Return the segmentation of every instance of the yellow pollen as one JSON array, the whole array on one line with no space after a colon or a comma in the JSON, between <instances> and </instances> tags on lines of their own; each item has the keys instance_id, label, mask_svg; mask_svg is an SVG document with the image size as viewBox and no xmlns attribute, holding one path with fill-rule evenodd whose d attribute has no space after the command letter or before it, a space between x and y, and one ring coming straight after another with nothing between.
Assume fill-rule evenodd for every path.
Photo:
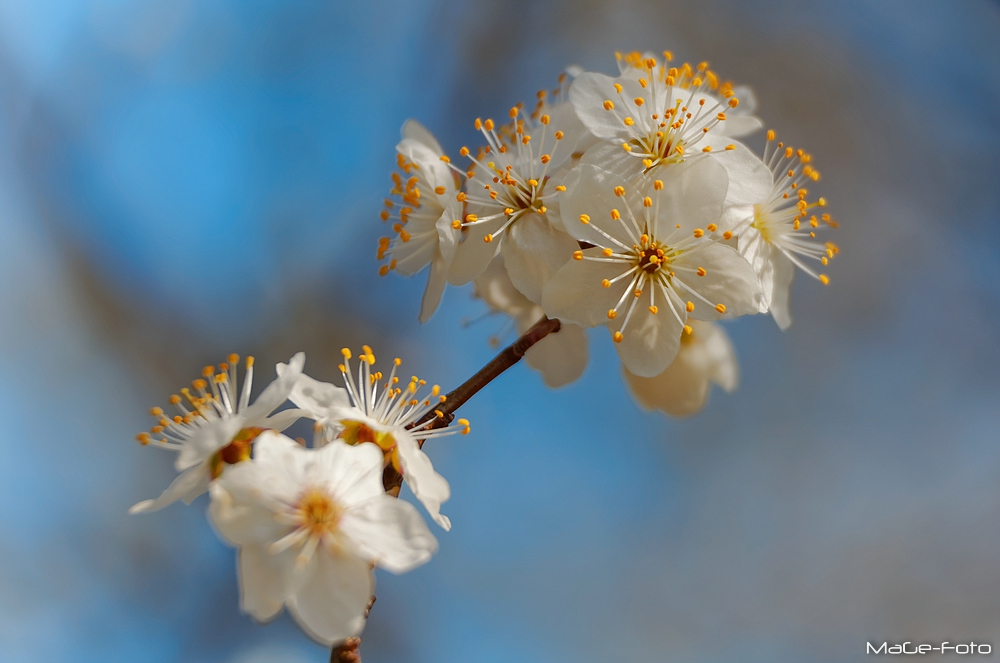
<instances>
[{"instance_id":1,"label":"yellow pollen","mask_svg":"<svg viewBox=\"0 0 1000 663\"><path fill-rule=\"evenodd\" d=\"M583 260L583 252L579 250L578 250L573 253L573 259L576 260Z\"/></svg>"},{"instance_id":2,"label":"yellow pollen","mask_svg":"<svg viewBox=\"0 0 1000 663\"><path fill-rule=\"evenodd\" d=\"M703 267L698 267L696 273L699 276L705 276L707 272L706 271Z\"/></svg>"},{"instance_id":3,"label":"yellow pollen","mask_svg":"<svg viewBox=\"0 0 1000 663\"><path fill-rule=\"evenodd\" d=\"M828 276L824 274L820 274L819 277L820 281L825 285L829 285L829 278Z\"/></svg>"},{"instance_id":4,"label":"yellow pollen","mask_svg":"<svg viewBox=\"0 0 1000 663\"><path fill-rule=\"evenodd\" d=\"M566 191L566 187L562 185L559 185L555 187L555 190L559 192L564 192Z\"/></svg>"},{"instance_id":5,"label":"yellow pollen","mask_svg":"<svg viewBox=\"0 0 1000 663\"><path fill-rule=\"evenodd\" d=\"M607 279L603 279L601 283L604 288L609 288L611 285L611 281Z\"/></svg>"},{"instance_id":6,"label":"yellow pollen","mask_svg":"<svg viewBox=\"0 0 1000 663\"><path fill-rule=\"evenodd\" d=\"M621 186L617 186L615 187L614 188L614 194L619 197L625 196L624 195L625 191L623 187Z\"/></svg>"},{"instance_id":7,"label":"yellow pollen","mask_svg":"<svg viewBox=\"0 0 1000 663\"><path fill-rule=\"evenodd\" d=\"M643 206L646 207L651 207L652 205L652 201L650 197L646 195L643 200Z\"/></svg>"},{"instance_id":8,"label":"yellow pollen","mask_svg":"<svg viewBox=\"0 0 1000 663\"><path fill-rule=\"evenodd\" d=\"M585 214L581 214L579 218L582 224L588 224L590 223L590 219L589 215Z\"/></svg>"},{"instance_id":9,"label":"yellow pollen","mask_svg":"<svg viewBox=\"0 0 1000 663\"><path fill-rule=\"evenodd\" d=\"M494 127L494 123L493 123L492 119L487 119L484 124L483 126L485 127L486 131L492 131Z\"/></svg>"},{"instance_id":10,"label":"yellow pollen","mask_svg":"<svg viewBox=\"0 0 1000 663\"><path fill-rule=\"evenodd\" d=\"M704 236L704 231L699 228L695 228L693 232L693 236L696 238L700 238Z\"/></svg>"},{"instance_id":11,"label":"yellow pollen","mask_svg":"<svg viewBox=\"0 0 1000 663\"><path fill-rule=\"evenodd\" d=\"M692 327L688 325L684 325L684 326L683 330L685 334L690 335L694 332Z\"/></svg>"},{"instance_id":12,"label":"yellow pollen","mask_svg":"<svg viewBox=\"0 0 1000 663\"><path fill-rule=\"evenodd\" d=\"M687 312L689 312L689 313L694 311L695 307L694 303L692 301L688 301L685 307Z\"/></svg>"},{"instance_id":13,"label":"yellow pollen","mask_svg":"<svg viewBox=\"0 0 1000 663\"><path fill-rule=\"evenodd\" d=\"M621 93L623 89L621 85L617 83L614 83L614 85L616 92L620 94Z\"/></svg>"},{"instance_id":14,"label":"yellow pollen","mask_svg":"<svg viewBox=\"0 0 1000 663\"><path fill-rule=\"evenodd\" d=\"M715 232L717 229L717 225L713 223L707 225L707 230L710 232Z\"/></svg>"},{"instance_id":15,"label":"yellow pollen","mask_svg":"<svg viewBox=\"0 0 1000 663\"><path fill-rule=\"evenodd\" d=\"M644 103L644 99L641 97L637 97L633 100L636 105L641 107Z\"/></svg>"},{"instance_id":16,"label":"yellow pollen","mask_svg":"<svg viewBox=\"0 0 1000 663\"><path fill-rule=\"evenodd\" d=\"M736 148L735 144L730 144L725 147L725 150L735 150Z\"/></svg>"},{"instance_id":17,"label":"yellow pollen","mask_svg":"<svg viewBox=\"0 0 1000 663\"><path fill-rule=\"evenodd\" d=\"M658 179L654 181L654 189L657 190L662 190L664 186L663 181Z\"/></svg>"},{"instance_id":18,"label":"yellow pollen","mask_svg":"<svg viewBox=\"0 0 1000 663\"><path fill-rule=\"evenodd\" d=\"M610 100L605 100L603 104L604 109L607 111L611 111L614 107L614 103Z\"/></svg>"},{"instance_id":19,"label":"yellow pollen","mask_svg":"<svg viewBox=\"0 0 1000 663\"><path fill-rule=\"evenodd\" d=\"M602 253L605 257L609 257L613 255L613 250L610 248L603 248Z\"/></svg>"},{"instance_id":20,"label":"yellow pollen","mask_svg":"<svg viewBox=\"0 0 1000 663\"><path fill-rule=\"evenodd\" d=\"M451 226L455 229L461 229L462 225L461 221L457 219L456 219L452 221Z\"/></svg>"},{"instance_id":21,"label":"yellow pollen","mask_svg":"<svg viewBox=\"0 0 1000 663\"><path fill-rule=\"evenodd\" d=\"M612 209L610 215L613 221L614 220L618 220L622 217L617 209Z\"/></svg>"},{"instance_id":22,"label":"yellow pollen","mask_svg":"<svg viewBox=\"0 0 1000 663\"><path fill-rule=\"evenodd\" d=\"M707 146L703 148L702 147L702 151L706 153L711 152L712 150L711 146Z\"/></svg>"},{"instance_id":23,"label":"yellow pollen","mask_svg":"<svg viewBox=\"0 0 1000 663\"><path fill-rule=\"evenodd\" d=\"M613 335L613 341L617 343L620 343L623 339L623 335L620 331L616 331Z\"/></svg>"},{"instance_id":24,"label":"yellow pollen","mask_svg":"<svg viewBox=\"0 0 1000 663\"><path fill-rule=\"evenodd\" d=\"M543 114L540 118L540 122L544 125L548 125L550 121L550 117L547 115Z\"/></svg>"},{"instance_id":25,"label":"yellow pollen","mask_svg":"<svg viewBox=\"0 0 1000 663\"><path fill-rule=\"evenodd\" d=\"M617 311L614 309L609 309L607 313L607 317L612 320L616 318L617 316Z\"/></svg>"},{"instance_id":26,"label":"yellow pollen","mask_svg":"<svg viewBox=\"0 0 1000 663\"><path fill-rule=\"evenodd\" d=\"M717 304L715 308L720 314L724 314L726 312L726 308L724 304L720 303L718 304Z\"/></svg>"},{"instance_id":27,"label":"yellow pollen","mask_svg":"<svg viewBox=\"0 0 1000 663\"><path fill-rule=\"evenodd\" d=\"M648 307L650 312L654 315L658 313L658 307L654 305L652 305Z\"/></svg>"},{"instance_id":28,"label":"yellow pollen","mask_svg":"<svg viewBox=\"0 0 1000 663\"><path fill-rule=\"evenodd\" d=\"M767 133L767 139L768 141L772 141L776 138L776 134L774 130L768 130Z\"/></svg>"},{"instance_id":29,"label":"yellow pollen","mask_svg":"<svg viewBox=\"0 0 1000 663\"><path fill-rule=\"evenodd\" d=\"M441 161L445 163L450 163L450 159L446 155L442 155L440 158Z\"/></svg>"},{"instance_id":30,"label":"yellow pollen","mask_svg":"<svg viewBox=\"0 0 1000 663\"><path fill-rule=\"evenodd\" d=\"M494 240L493 234L486 234L483 239L485 243L490 243Z\"/></svg>"},{"instance_id":31,"label":"yellow pollen","mask_svg":"<svg viewBox=\"0 0 1000 663\"><path fill-rule=\"evenodd\" d=\"M725 240L729 240L733 237L733 233L731 231L727 231L723 233L723 237Z\"/></svg>"},{"instance_id":32,"label":"yellow pollen","mask_svg":"<svg viewBox=\"0 0 1000 663\"><path fill-rule=\"evenodd\" d=\"M554 135L554 136L557 141L562 139L564 135L562 131L557 131Z\"/></svg>"}]
</instances>

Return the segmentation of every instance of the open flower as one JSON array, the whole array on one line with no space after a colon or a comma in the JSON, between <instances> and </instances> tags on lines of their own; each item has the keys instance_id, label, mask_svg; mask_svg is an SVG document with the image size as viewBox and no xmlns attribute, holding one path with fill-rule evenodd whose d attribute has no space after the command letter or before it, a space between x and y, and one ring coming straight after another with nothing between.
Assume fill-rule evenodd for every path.
<instances>
[{"instance_id":1,"label":"open flower","mask_svg":"<svg viewBox=\"0 0 1000 663\"><path fill-rule=\"evenodd\" d=\"M725 128L731 112L740 103L730 89L712 91L707 69L675 68L664 69L653 57L633 66L628 66L618 78L590 72L579 75L570 90L570 98L583 124L600 142L589 148L582 158L582 163L592 163L631 181L645 173L660 178L664 169L707 153L727 170L729 186L725 196L728 204L753 204L771 185L769 170L750 149L730 136Z\"/></svg>"},{"instance_id":2,"label":"open flower","mask_svg":"<svg viewBox=\"0 0 1000 663\"><path fill-rule=\"evenodd\" d=\"M728 392L735 390L738 382L739 369L734 349L724 329L715 323L690 320L692 333L682 335L678 352L674 360L666 370L654 377L640 377L623 368L623 374L629 390L642 407L649 409L657 409L676 417L689 416L701 410L707 401L711 383L715 383Z\"/></svg>"},{"instance_id":3,"label":"open flower","mask_svg":"<svg viewBox=\"0 0 1000 663\"><path fill-rule=\"evenodd\" d=\"M406 276L412 276L430 264L430 271L418 318L425 323L439 306L447 278L447 274L459 240L463 203L457 198L460 183L435 137L417 121L410 119L402 127L403 140L397 145L398 165L407 179L393 172L394 186L391 193L402 202L386 199L386 209L380 214L383 221L394 220L395 239L381 238L377 258L386 261L379 270L383 276L392 269Z\"/></svg>"},{"instance_id":4,"label":"open flower","mask_svg":"<svg viewBox=\"0 0 1000 663\"><path fill-rule=\"evenodd\" d=\"M729 107L726 111L726 120L715 126L713 130L725 136L740 137L755 132L763 127L763 122L753 114L756 109L756 99L751 89L746 86L734 86L731 81L721 81L716 73L710 69L708 62L702 62L695 66L685 62L678 66L672 66L673 54L669 51L663 51L662 59L654 54L634 52L628 53L616 53L619 70L623 74L630 70L641 72L649 72L648 62L653 61L652 76L665 84L667 76L674 77L674 87L682 89L692 89L716 100L720 106L724 104ZM735 104L729 104L729 100L734 98L738 100Z\"/></svg>"},{"instance_id":5,"label":"open flower","mask_svg":"<svg viewBox=\"0 0 1000 663\"><path fill-rule=\"evenodd\" d=\"M544 91L539 93L541 104L530 117L522 118L520 104L510 109L511 124L496 127L492 119L474 121L476 129L482 132L487 144L474 156L464 146L460 153L471 160L464 196L467 204L463 226L466 235L458 250L449 278L454 285L466 284L481 274L495 255L501 254L510 277L516 288L530 300L539 303L544 284L571 256L577 245L561 226L557 205L558 197L563 188L560 183L568 166L578 159L591 138L567 101L546 105Z\"/></svg>"},{"instance_id":6,"label":"open flower","mask_svg":"<svg viewBox=\"0 0 1000 663\"><path fill-rule=\"evenodd\" d=\"M317 422L315 446L321 446L336 438L352 445L371 443L378 446L384 455L384 466L392 465L438 524L447 531L451 526L450 520L440 513L440 505L451 497L449 483L435 471L429 458L421 449L422 440L460 433L468 433L470 429L467 419L459 419L454 425L432 428L439 416L435 409L445 400L436 384L428 394L419 394L426 383L413 375L406 387L400 387L396 372L402 361L396 358L388 376L372 370L375 359L370 347L364 346L355 380L350 363L352 353L346 347L342 351L344 362L340 367L347 390L303 376L288 398Z\"/></svg>"},{"instance_id":7,"label":"open flower","mask_svg":"<svg viewBox=\"0 0 1000 663\"><path fill-rule=\"evenodd\" d=\"M555 388L571 383L581 376L587 364L587 335L580 326L567 322L562 322L559 332L550 334L528 349L524 357L529 366L540 372L546 385ZM474 280L474 293L493 310L508 315L520 334L523 334L545 315L542 307L530 301L514 287L504 268L502 257L497 256L491 263L484 273Z\"/></svg>"},{"instance_id":8,"label":"open flower","mask_svg":"<svg viewBox=\"0 0 1000 663\"><path fill-rule=\"evenodd\" d=\"M210 516L218 531L231 544L238 547L238 570L242 609L261 622L274 618L285 604L300 626L313 638L328 645L361 633L374 585L371 564L400 574L429 561L438 544L412 505L386 495L382 485L382 456L370 444L352 447L338 441L317 449L306 449L283 435L267 431L258 437L253 460L229 469L211 488Z\"/></svg>"},{"instance_id":9,"label":"open flower","mask_svg":"<svg viewBox=\"0 0 1000 663\"><path fill-rule=\"evenodd\" d=\"M737 237L739 251L752 265L759 276L764 296L761 302L761 312L769 311L780 328L787 329L792 321L789 305L789 295L796 267L826 285L830 278L808 266L807 261L814 260L825 266L840 250L832 242L820 243L816 238L816 232L822 225L836 228L837 224L828 213L815 214L812 210L827 206L824 197L809 203L807 184L820 178L819 172L811 165L812 157L807 153L775 141L775 131L768 131L764 159L773 174L773 183L770 191L753 204L731 206L726 209L719 227L725 238Z\"/></svg>"},{"instance_id":10,"label":"open flower","mask_svg":"<svg viewBox=\"0 0 1000 663\"><path fill-rule=\"evenodd\" d=\"M207 490L210 482L221 475L225 467L249 459L254 439L267 429L282 430L302 416L301 412L291 409L273 414L287 399L300 376L305 359L304 353L297 353L284 368L279 377L262 392L254 403L250 404L254 359L246 357L246 370L242 390L237 382L238 355L229 355L228 362L220 364L218 372L210 365L202 371L203 377L192 381L193 391L185 387L169 399L178 412L170 418L159 406L152 409L151 414L157 422L150 432L141 433L136 437L140 443L177 452L176 469L181 473L157 499L139 502L130 509L130 513L156 511L178 500L189 503Z\"/></svg>"},{"instance_id":11,"label":"open flower","mask_svg":"<svg viewBox=\"0 0 1000 663\"><path fill-rule=\"evenodd\" d=\"M548 315L587 326L608 325L625 368L640 376L652 377L664 371L677 353L681 333L692 331L685 323L689 314L698 319L715 319L725 315L735 316L759 312L760 287L752 267L732 248L709 238L720 218L727 185L725 170L715 161L704 156L663 170L663 179L645 180L633 186L617 175L588 164L579 165L566 180L567 192L562 204L562 218L571 234L593 248L581 249L551 280L545 290L542 305Z\"/></svg>"}]
</instances>

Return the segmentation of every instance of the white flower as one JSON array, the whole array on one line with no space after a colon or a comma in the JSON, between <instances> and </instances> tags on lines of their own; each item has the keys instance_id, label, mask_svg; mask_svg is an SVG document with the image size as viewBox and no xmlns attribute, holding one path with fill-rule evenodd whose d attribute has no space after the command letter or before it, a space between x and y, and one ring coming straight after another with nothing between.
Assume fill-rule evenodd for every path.
<instances>
[{"instance_id":1,"label":"white flower","mask_svg":"<svg viewBox=\"0 0 1000 663\"><path fill-rule=\"evenodd\" d=\"M648 63L651 59L654 63L652 70L657 80L665 82L667 76L672 76L675 81L674 86L682 89L694 89L701 93L729 106L726 111L726 120L715 126L713 130L723 135L737 137L748 135L762 128L764 123L753 114L756 109L756 97L748 86L734 86L731 81L720 81L716 73L711 70L707 62L702 62L694 67L686 62L677 67L670 67L674 55L669 51L664 51L662 61L655 54L634 52L625 54L616 53L616 57L621 74L633 69L642 72L649 71ZM734 98L738 100L733 106L727 102Z\"/></svg>"},{"instance_id":2,"label":"white flower","mask_svg":"<svg viewBox=\"0 0 1000 663\"><path fill-rule=\"evenodd\" d=\"M581 376L587 364L587 335L581 327L567 321L562 323L559 331L548 335L527 350L524 357L529 366L540 372L546 385L555 388L571 383ZM474 293L494 310L510 316L519 334L523 334L544 316L543 308L529 300L514 287L504 268L502 257L497 256L483 274L474 280Z\"/></svg>"},{"instance_id":3,"label":"white flower","mask_svg":"<svg viewBox=\"0 0 1000 663\"><path fill-rule=\"evenodd\" d=\"M317 422L315 446L320 446L336 438L353 445L369 442L379 447L384 455L384 464L393 466L437 523L447 531L451 526L450 520L440 513L440 505L451 497L449 483L435 471L429 458L421 449L422 440L470 431L469 422L461 418L454 425L430 429L437 418L434 409L446 399L435 384L428 395L421 396L419 392L426 383L415 376L401 389L396 372L402 361L397 358L388 377L371 369L376 359L368 346L364 346L355 380L350 364L351 352L345 347L342 351L344 362L340 367L347 390L303 375L288 398Z\"/></svg>"},{"instance_id":4,"label":"white flower","mask_svg":"<svg viewBox=\"0 0 1000 663\"><path fill-rule=\"evenodd\" d=\"M761 312L769 311L780 328L787 329L792 323L789 307L789 295L796 267L825 284L829 284L829 278L808 266L805 260L816 260L825 266L838 252L838 247L831 242L821 243L815 240L817 230L822 223L831 227L838 226L828 213L813 214L809 211L827 204L823 197L812 203L807 201L808 190L803 186L819 179L820 175L811 165L812 155L775 141L775 133L769 130L763 158L774 175L772 189L753 204L733 206L726 209L720 226L726 238L737 237L739 251L751 264L759 276L764 295L761 304Z\"/></svg>"},{"instance_id":5,"label":"white flower","mask_svg":"<svg viewBox=\"0 0 1000 663\"><path fill-rule=\"evenodd\" d=\"M139 502L130 509L130 513L156 511L178 500L189 503L208 489L209 483L223 472L226 466L249 459L253 442L260 433L267 429L282 430L302 416L301 412L291 409L271 414L286 401L301 373L305 358L302 352L292 358L279 377L262 392L254 403L250 404L254 359L247 356L244 382L241 390L238 383L238 355L230 355L227 363L220 364L218 374L211 365L203 369L203 377L193 381L194 393L186 387L169 399L179 413L170 418L160 407L154 407L150 413L158 422L148 433L141 433L136 437L140 443L178 452L175 467L181 473L157 499Z\"/></svg>"},{"instance_id":6,"label":"white flower","mask_svg":"<svg viewBox=\"0 0 1000 663\"><path fill-rule=\"evenodd\" d=\"M460 153L472 160L466 184L465 238L459 247L448 281L459 286L481 275L494 256L501 254L512 282L529 300L539 303L544 284L571 256L577 245L561 226L556 206L566 168L573 163L592 140L569 103L562 101L550 106L545 103L544 92L540 92L540 106L529 118L522 118L520 105L510 109L511 124L495 127L493 120L476 120L475 126L485 137L487 144L475 157L464 146Z\"/></svg>"},{"instance_id":7,"label":"white flower","mask_svg":"<svg viewBox=\"0 0 1000 663\"><path fill-rule=\"evenodd\" d=\"M548 315L587 326L606 324L612 331L618 353L626 368L639 376L652 377L664 371L677 353L681 331L691 332L686 323L688 313L698 319L716 319L724 314L739 315L759 312L760 287L753 269L733 248L711 240L706 234L715 231L722 209L727 183L724 168L707 156L662 170L663 180L643 181L633 187L617 175L583 163L566 180L567 192L562 204L563 221L578 240L594 246L580 251L554 276L545 289L542 305Z\"/></svg>"},{"instance_id":8,"label":"white flower","mask_svg":"<svg viewBox=\"0 0 1000 663\"><path fill-rule=\"evenodd\" d=\"M676 417L688 416L702 409L707 401L711 383L717 384L730 393L737 387L739 370L735 352L729 339L722 327L715 323L691 320L692 333L682 335L678 353L674 360L664 372L654 377L640 377L623 368L625 381L636 400L646 409L657 409Z\"/></svg>"},{"instance_id":9,"label":"white flower","mask_svg":"<svg viewBox=\"0 0 1000 663\"><path fill-rule=\"evenodd\" d=\"M304 448L282 434L265 431L256 441L253 460L232 467L211 486L210 516L218 531L231 544L238 547L238 569L242 609L261 622L274 618L285 604L300 626L313 638L328 645L361 633L373 588L372 564L400 574L427 562L437 548L437 542L411 504L386 495L382 485L382 456L372 445L350 446L338 441L317 450Z\"/></svg>"},{"instance_id":10,"label":"white flower","mask_svg":"<svg viewBox=\"0 0 1000 663\"><path fill-rule=\"evenodd\" d=\"M707 152L726 169L729 179L726 200L728 204L747 204L759 199L770 186L770 172L757 156L743 144L726 135L725 125L729 120L729 112L739 104L735 96L720 98L714 94L697 72L690 81L674 68L665 70L652 58L647 58L642 68L629 67L617 78L590 72L581 74L570 89L570 98L582 122L600 141L583 155L582 162L595 164L630 181L645 173L659 177L662 169Z\"/></svg>"},{"instance_id":11,"label":"white flower","mask_svg":"<svg viewBox=\"0 0 1000 663\"><path fill-rule=\"evenodd\" d=\"M421 322L426 322L438 307L459 240L463 203L457 199L460 183L437 141L431 133L412 118L402 126L403 140L397 145L398 165L407 177L405 181L398 173L393 173L394 187L390 193L401 199L401 204L386 198L386 209L381 214L382 220L396 219L393 229L397 234L394 240L384 236L379 242L378 259L388 261L379 268L383 276L393 269L406 276L414 275L429 264L430 270L419 317Z\"/></svg>"}]
</instances>

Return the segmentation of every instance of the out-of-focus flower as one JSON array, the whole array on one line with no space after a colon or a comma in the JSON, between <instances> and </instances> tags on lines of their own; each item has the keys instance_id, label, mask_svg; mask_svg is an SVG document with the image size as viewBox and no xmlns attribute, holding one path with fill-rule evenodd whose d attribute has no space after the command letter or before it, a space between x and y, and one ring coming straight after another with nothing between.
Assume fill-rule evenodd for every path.
<instances>
[{"instance_id":1,"label":"out-of-focus flower","mask_svg":"<svg viewBox=\"0 0 1000 663\"><path fill-rule=\"evenodd\" d=\"M460 433L468 433L471 428L467 419L459 419L455 424L438 428L431 428L440 417L435 408L446 399L435 384L428 394L419 394L426 382L413 375L406 387L400 387L396 372L402 361L396 358L389 376L371 370L376 360L371 349L365 345L359 360L356 382L350 366L351 352L346 348L342 350L344 361L340 366L346 389L303 376L288 398L317 422L315 446L321 446L336 438L353 445L369 442L379 447L384 455L384 465L392 465L438 524L447 531L451 526L450 520L440 513L440 505L451 497L449 484L434 468L418 441ZM285 370L279 365L279 375Z\"/></svg>"},{"instance_id":2,"label":"out-of-focus flower","mask_svg":"<svg viewBox=\"0 0 1000 663\"><path fill-rule=\"evenodd\" d=\"M555 388L571 383L581 376L587 364L587 340L585 331L579 326L566 321L562 323L559 332L547 336L528 349L524 357L529 366L540 372L546 385ZM514 287L504 267L502 257L498 256L491 263L484 273L474 280L474 293L492 309L507 315L513 320L519 334L523 334L545 315L542 307L530 301Z\"/></svg>"},{"instance_id":3,"label":"out-of-focus flower","mask_svg":"<svg viewBox=\"0 0 1000 663\"><path fill-rule=\"evenodd\" d=\"M179 413L170 418L159 406L150 411L157 422L150 432L141 433L136 437L140 443L178 452L175 467L181 473L157 499L139 502L130 509L130 514L158 510L178 500L189 503L207 490L210 482L221 475L227 464L231 465L249 459L255 438L267 429L283 430L303 415L293 409L271 414L287 400L301 374L305 359L304 353L297 353L284 368L279 377L264 390L253 404L249 404L253 374L254 357L246 357L246 370L243 386L239 388L237 372L239 356L230 354L228 362L220 364L218 372L210 365L203 370L203 377L192 381L193 389L183 388L169 399Z\"/></svg>"},{"instance_id":4,"label":"out-of-focus flower","mask_svg":"<svg viewBox=\"0 0 1000 663\"><path fill-rule=\"evenodd\" d=\"M726 172L716 161L703 156L661 171L663 179L643 179L633 186L618 175L587 164L579 165L566 180L567 193L562 203L563 222L578 240L593 246L576 252L573 259L556 274L546 287L542 304L546 314L589 327L605 323L611 331L619 356L626 367L638 376L652 377L664 371L677 353L681 332L691 332L685 321L689 314L698 319L716 319L725 314L735 316L759 312L760 287L753 268L731 247L710 239L707 234L716 230L726 193Z\"/></svg>"},{"instance_id":5,"label":"out-of-focus flower","mask_svg":"<svg viewBox=\"0 0 1000 663\"><path fill-rule=\"evenodd\" d=\"M739 251L751 264L759 276L764 295L761 304L761 312L769 311L780 328L787 329L792 323L789 305L789 295L796 267L827 285L830 278L805 264L804 260L816 260L824 266L838 253L838 247L831 242L821 243L815 239L817 229L822 225L837 228L837 224L828 213L812 214L811 209L826 207L826 200L820 197L814 202L807 202L808 190L804 185L819 180L821 174L811 165L812 157L807 153L775 141L775 131L768 131L764 159L773 174L772 189L754 204L727 207L719 226L724 238L737 237Z\"/></svg>"},{"instance_id":6,"label":"out-of-focus flower","mask_svg":"<svg viewBox=\"0 0 1000 663\"><path fill-rule=\"evenodd\" d=\"M473 280L482 273L495 255L501 254L510 277L516 288L530 300L539 303L544 284L571 256L577 245L560 224L557 203L566 169L578 160L591 138L568 102L564 100L548 105L545 91L539 93L541 105L527 118L522 117L520 104L510 109L511 123L497 127L492 119L476 120L475 125L488 142L474 157L464 146L460 153L471 160L465 195L467 207L463 225L466 235L458 250L449 278L450 283L460 285Z\"/></svg>"},{"instance_id":7,"label":"out-of-focus flower","mask_svg":"<svg viewBox=\"0 0 1000 663\"><path fill-rule=\"evenodd\" d=\"M662 178L663 169L707 153L725 168L729 178L726 200L728 204L750 204L763 197L771 184L770 174L767 168L749 148L729 136L725 128L730 112L739 105L730 88L719 94L711 89L707 69L693 69L688 65L681 70L665 69L651 56L635 66L627 66L618 78L590 72L581 74L570 89L570 98L583 124L600 142L589 148L582 158L582 163L591 163L631 181L644 174Z\"/></svg>"},{"instance_id":8,"label":"out-of-focus flower","mask_svg":"<svg viewBox=\"0 0 1000 663\"><path fill-rule=\"evenodd\" d=\"M665 85L668 76L674 78L674 87L687 90L694 90L714 99L721 109L725 105L726 120L715 126L713 130L725 136L740 137L753 133L763 127L763 122L753 114L756 109L756 99L751 88L744 86L734 86L731 81L721 81L716 73L710 69L708 62L701 62L696 67L686 62L678 66L670 66L674 55L669 51L664 51L661 58L655 54L634 52L628 53L615 53L619 68L622 75L631 69L640 72L652 72L652 76ZM731 103L730 99L736 99L736 103ZM654 65L649 67L650 60Z\"/></svg>"},{"instance_id":9,"label":"out-of-focus flower","mask_svg":"<svg viewBox=\"0 0 1000 663\"><path fill-rule=\"evenodd\" d=\"M732 392L737 387L739 371L736 355L731 343L723 328L715 323L691 320L692 333L681 335L680 347L674 360L666 370L654 377L639 377L623 367L625 381L634 398L646 409L657 409L676 417L689 416L701 410L707 401L711 382L718 385L728 392Z\"/></svg>"},{"instance_id":10,"label":"out-of-focus flower","mask_svg":"<svg viewBox=\"0 0 1000 663\"><path fill-rule=\"evenodd\" d=\"M463 203L457 199L461 181L450 166L438 142L430 132L412 118L402 126L402 141L396 146L399 167L407 178L393 172L394 187L390 193L401 201L386 199L381 215L382 221L394 220L395 238L381 238L378 251L378 259L388 261L379 268L383 276L393 269L406 276L414 275L429 264L430 270L419 316L420 322L426 322L439 305L459 240Z\"/></svg>"},{"instance_id":11,"label":"out-of-focus flower","mask_svg":"<svg viewBox=\"0 0 1000 663\"><path fill-rule=\"evenodd\" d=\"M437 549L437 542L411 504L388 496L382 486L382 455L371 445L350 446L337 441L318 449L306 449L280 433L266 432L258 436L252 461L233 467L211 486L210 517L221 535L238 549L238 568L242 609L260 621L271 620L285 604L300 626L315 639L328 645L361 632L374 586L371 564L400 574L427 562Z\"/></svg>"}]
</instances>

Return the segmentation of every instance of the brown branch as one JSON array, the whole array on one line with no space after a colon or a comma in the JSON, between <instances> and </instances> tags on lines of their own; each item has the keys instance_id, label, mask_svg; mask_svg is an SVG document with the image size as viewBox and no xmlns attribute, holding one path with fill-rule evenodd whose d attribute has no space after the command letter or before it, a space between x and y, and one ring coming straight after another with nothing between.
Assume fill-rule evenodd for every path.
<instances>
[{"instance_id":1,"label":"brown branch","mask_svg":"<svg viewBox=\"0 0 1000 663\"><path fill-rule=\"evenodd\" d=\"M528 349L547 336L560 330L561 322L544 316L512 344L502 351L481 369L458 387L445 396L445 400L436 411L432 411L409 427L417 427L437 417L426 429L428 430L445 427L453 421L455 411L493 380L520 361ZM334 646L331 652L330 663L360 663L360 638L350 638L343 643ZM394 497L398 497L402 482L402 476L393 468L392 464L388 464L383 471L383 482L386 492ZM418 443L423 446L423 439Z\"/></svg>"}]
</instances>

